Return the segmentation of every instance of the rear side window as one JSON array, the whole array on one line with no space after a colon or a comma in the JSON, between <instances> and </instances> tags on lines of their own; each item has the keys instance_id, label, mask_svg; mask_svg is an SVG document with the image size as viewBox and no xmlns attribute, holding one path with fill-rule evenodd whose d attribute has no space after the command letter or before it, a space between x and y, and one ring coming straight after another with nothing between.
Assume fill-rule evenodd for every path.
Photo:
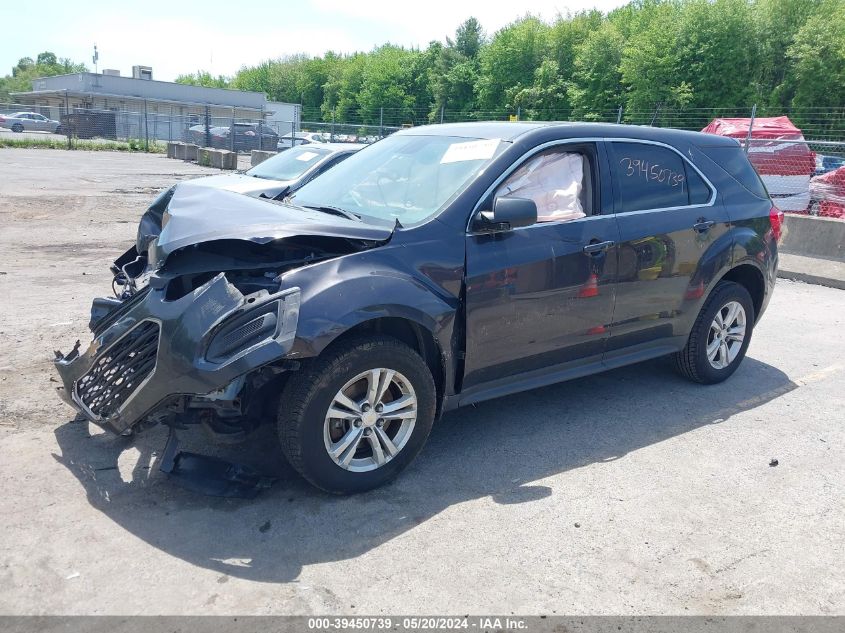
<instances>
[{"instance_id":1,"label":"rear side window","mask_svg":"<svg viewBox=\"0 0 845 633\"><path fill-rule=\"evenodd\" d=\"M700 147L699 149L712 160L753 194L764 199L769 197L764 185L748 159L743 149L738 146L723 146L721 147Z\"/></svg>"},{"instance_id":2,"label":"rear side window","mask_svg":"<svg viewBox=\"0 0 845 633\"><path fill-rule=\"evenodd\" d=\"M613 159L612 164L618 189L622 212L683 206L689 205L689 197L686 172L683 159L676 153L664 147L641 143L611 142Z\"/></svg>"},{"instance_id":3,"label":"rear side window","mask_svg":"<svg viewBox=\"0 0 845 633\"><path fill-rule=\"evenodd\" d=\"M698 173L690 164L684 162L686 173L687 184L689 199L689 204L693 205L700 204L705 204L710 200L711 194L711 190Z\"/></svg>"}]
</instances>

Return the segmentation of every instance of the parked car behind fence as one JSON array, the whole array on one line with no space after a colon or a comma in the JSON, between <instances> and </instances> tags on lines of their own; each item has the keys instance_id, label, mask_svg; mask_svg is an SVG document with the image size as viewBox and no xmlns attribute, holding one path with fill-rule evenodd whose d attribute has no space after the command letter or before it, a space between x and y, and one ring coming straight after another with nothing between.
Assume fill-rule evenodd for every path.
<instances>
[{"instance_id":1,"label":"parked car behind fence","mask_svg":"<svg viewBox=\"0 0 845 633\"><path fill-rule=\"evenodd\" d=\"M278 135L275 130L265 124L241 122L237 122L232 126L217 126L209 128L207 136L204 124L198 124L189 128L189 140L193 143L203 147L207 146L217 149L226 149L238 152L248 152L252 150L261 150L276 151L278 142ZM234 138L231 137L232 129L234 129Z\"/></svg>"},{"instance_id":2,"label":"parked car behind fence","mask_svg":"<svg viewBox=\"0 0 845 633\"><path fill-rule=\"evenodd\" d=\"M0 115L0 127L5 127L16 133L27 131L39 131L57 133L62 133L62 124L58 121L50 119L38 113L32 112L17 112L12 114Z\"/></svg>"}]
</instances>

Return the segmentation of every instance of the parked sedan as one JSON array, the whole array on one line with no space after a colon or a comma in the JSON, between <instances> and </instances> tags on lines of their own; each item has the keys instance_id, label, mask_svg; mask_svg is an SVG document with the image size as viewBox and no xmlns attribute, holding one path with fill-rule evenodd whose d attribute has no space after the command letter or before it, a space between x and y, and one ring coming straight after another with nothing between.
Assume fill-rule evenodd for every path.
<instances>
[{"instance_id":1,"label":"parked sedan","mask_svg":"<svg viewBox=\"0 0 845 633\"><path fill-rule=\"evenodd\" d=\"M280 199L293 193L306 183L346 159L364 146L359 144L337 144L298 146L273 156L242 174L227 174L204 177L192 180L192 184L202 185L255 197Z\"/></svg>"},{"instance_id":2,"label":"parked sedan","mask_svg":"<svg viewBox=\"0 0 845 633\"><path fill-rule=\"evenodd\" d=\"M215 189L262 199L282 200L361 149L365 145L347 144L325 144L318 147L296 147L272 157L242 174L226 174L197 178L180 185L176 185L159 195L143 216L139 224L136 243L144 248L162 231L165 211L171 199L179 194L176 189L192 188ZM135 256L125 259L118 268L123 270L123 265L132 260ZM117 280L118 285L125 285L126 279Z\"/></svg>"},{"instance_id":3,"label":"parked sedan","mask_svg":"<svg viewBox=\"0 0 845 633\"><path fill-rule=\"evenodd\" d=\"M10 129L14 132L19 133L25 131L45 131L59 134L62 133L60 122L48 118L38 113L30 112L17 112L17 113L5 115L0 115L0 127L4 127Z\"/></svg>"},{"instance_id":4,"label":"parked sedan","mask_svg":"<svg viewBox=\"0 0 845 633\"><path fill-rule=\"evenodd\" d=\"M243 123L234 123L234 140L231 140L232 126L216 126L209 129L210 147L218 149L225 149L240 152L247 152L254 149L269 150L275 150L278 142L278 134L271 128L265 124ZM200 146L206 146L206 129L202 123L189 128L190 141Z\"/></svg>"},{"instance_id":5,"label":"parked sedan","mask_svg":"<svg viewBox=\"0 0 845 633\"><path fill-rule=\"evenodd\" d=\"M296 146L317 143L324 143L328 141L326 139L322 134L313 132L299 132L301 133L296 133L292 141L292 136L290 133L280 136L277 145L277 150L284 150Z\"/></svg>"}]
</instances>

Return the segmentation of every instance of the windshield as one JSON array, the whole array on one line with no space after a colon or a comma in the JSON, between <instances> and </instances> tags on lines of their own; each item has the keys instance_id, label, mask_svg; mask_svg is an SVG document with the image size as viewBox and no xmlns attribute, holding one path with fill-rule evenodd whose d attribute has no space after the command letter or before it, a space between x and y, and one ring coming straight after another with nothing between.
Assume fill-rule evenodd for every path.
<instances>
[{"instance_id":1,"label":"windshield","mask_svg":"<svg viewBox=\"0 0 845 633\"><path fill-rule=\"evenodd\" d=\"M499 139L470 139L457 137L400 135L389 137L366 148L305 186L295 194L292 201L301 206L318 207L337 207L361 216L393 222L397 219L404 225L419 223L435 215L475 177L482 171L504 146Z\"/></svg>"},{"instance_id":2,"label":"windshield","mask_svg":"<svg viewBox=\"0 0 845 633\"><path fill-rule=\"evenodd\" d=\"M284 181L297 179L309 169L330 154L332 150L325 148L313 148L309 146L299 146L282 152L266 160L244 173L250 176L267 179Z\"/></svg>"}]
</instances>

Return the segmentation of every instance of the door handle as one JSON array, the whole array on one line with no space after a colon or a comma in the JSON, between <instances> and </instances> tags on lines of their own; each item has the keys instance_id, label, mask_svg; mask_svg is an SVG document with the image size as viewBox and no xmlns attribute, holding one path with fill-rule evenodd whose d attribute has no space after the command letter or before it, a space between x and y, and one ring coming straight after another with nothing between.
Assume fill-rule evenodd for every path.
<instances>
[{"instance_id":1,"label":"door handle","mask_svg":"<svg viewBox=\"0 0 845 633\"><path fill-rule=\"evenodd\" d=\"M717 223L712 220L704 220L702 217L692 228L697 232L702 233L707 231Z\"/></svg>"},{"instance_id":2,"label":"door handle","mask_svg":"<svg viewBox=\"0 0 845 633\"><path fill-rule=\"evenodd\" d=\"M584 253L589 255L596 256L602 253L615 245L615 242L611 241L604 241L602 242L593 242L584 246L583 251Z\"/></svg>"}]
</instances>

